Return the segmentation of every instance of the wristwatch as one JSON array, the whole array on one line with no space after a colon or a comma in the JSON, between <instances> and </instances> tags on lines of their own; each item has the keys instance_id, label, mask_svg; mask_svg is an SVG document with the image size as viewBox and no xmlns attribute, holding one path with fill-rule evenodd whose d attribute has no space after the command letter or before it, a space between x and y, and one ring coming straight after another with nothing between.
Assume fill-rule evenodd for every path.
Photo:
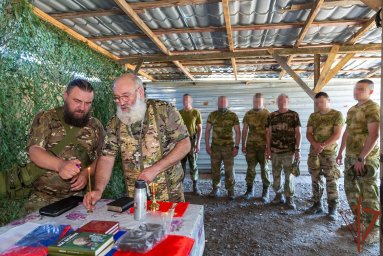
<instances>
[{"instance_id":1,"label":"wristwatch","mask_svg":"<svg viewBox=\"0 0 383 256\"><path fill-rule=\"evenodd\" d=\"M233 147L236 148L238 150L240 148L238 147L240 146L236 145Z\"/></svg>"},{"instance_id":2,"label":"wristwatch","mask_svg":"<svg viewBox=\"0 0 383 256\"><path fill-rule=\"evenodd\" d=\"M365 159L361 157L358 157L357 160L359 162L364 162Z\"/></svg>"},{"instance_id":3,"label":"wristwatch","mask_svg":"<svg viewBox=\"0 0 383 256\"><path fill-rule=\"evenodd\" d=\"M296 148L295 151L300 152L300 148Z\"/></svg>"}]
</instances>

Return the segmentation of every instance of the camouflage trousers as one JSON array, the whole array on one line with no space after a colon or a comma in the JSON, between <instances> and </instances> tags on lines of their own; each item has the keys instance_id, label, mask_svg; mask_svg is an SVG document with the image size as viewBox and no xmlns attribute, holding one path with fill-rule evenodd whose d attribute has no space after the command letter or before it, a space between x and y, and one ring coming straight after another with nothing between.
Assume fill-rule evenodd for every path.
<instances>
[{"instance_id":1,"label":"camouflage trousers","mask_svg":"<svg viewBox=\"0 0 383 256\"><path fill-rule=\"evenodd\" d=\"M366 161L365 166L364 174L361 176L356 176L353 167L354 163L358 160L355 158L346 156L345 163L345 169L344 173L345 177L344 183L346 196L350 207L355 217L357 216L356 206L358 205L358 199L361 195L362 203L362 208L367 208L375 210L380 211L379 191L378 184L378 177L379 159L371 159ZM371 222L373 215L362 211L361 220L366 226ZM375 225L379 227L379 218Z\"/></svg>"},{"instance_id":2,"label":"camouflage trousers","mask_svg":"<svg viewBox=\"0 0 383 256\"><path fill-rule=\"evenodd\" d=\"M262 182L264 187L269 187L271 183L270 182L269 176L268 161L265 156L265 150L264 148L258 149L255 148L250 146L246 146L246 159L247 163L246 182L248 186L252 186L256 175L256 169L255 169L258 163L259 163L261 172L261 176Z\"/></svg>"},{"instance_id":3,"label":"camouflage trousers","mask_svg":"<svg viewBox=\"0 0 383 256\"><path fill-rule=\"evenodd\" d=\"M339 201L338 182L340 175L340 170L338 165L336 162L336 155L328 155L324 154L314 155L309 154L307 163L310 175L311 173L312 187L313 197L314 203L319 203L322 199L323 194L324 190L324 182L322 179L323 175L326 179L327 201L329 205L338 205Z\"/></svg>"},{"instance_id":4,"label":"camouflage trousers","mask_svg":"<svg viewBox=\"0 0 383 256\"><path fill-rule=\"evenodd\" d=\"M272 155L272 164L273 184L273 188L276 193L284 193L286 197L293 197L295 192L294 177L291 173L292 169L292 165L294 158L294 153L290 152L285 153L278 153L280 154L274 153ZM282 168L284 171L285 181L283 186L281 183L281 178Z\"/></svg>"},{"instance_id":5,"label":"camouflage trousers","mask_svg":"<svg viewBox=\"0 0 383 256\"><path fill-rule=\"evenodd\" d=\"M235 182L233 167L234 163L233 148L232 144L227 146L212 146L211 161L212 178L213 188L220 187L221 175L220 167L223 160L225 172L225 188L228 190L234 190Z\"/></svg>"},{"instance_id":6,"label":"camouflage trousers","mask_svg":"<svg viewBox=\"0 0 383 256\"><path fill-rule=\"evenodd\" d=\"M185 178L186 172L186 163L188 160L189 164L190 176L192 181L197 181L198 179L198 169L197 162L198 154L194 152L194 149L196 145L196 136L191 136L193 137L190 137L191 144L191 148L190 152L181 160L182 167L184 172L183 180Z\"/></svg>"}]
</instances>

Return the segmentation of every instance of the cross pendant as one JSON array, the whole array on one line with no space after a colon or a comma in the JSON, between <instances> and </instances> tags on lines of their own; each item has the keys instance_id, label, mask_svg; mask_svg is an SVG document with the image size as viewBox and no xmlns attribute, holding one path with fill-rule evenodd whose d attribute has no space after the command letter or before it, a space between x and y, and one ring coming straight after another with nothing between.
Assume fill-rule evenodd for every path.
<instances>
[{"instance_id":1,"label":"cross pendant","mask_svg":"<svg viewBox=\"0 0 383 256\"><path fill-rule=\"evenodd\" d=\"M135 161L138 163L140 159L141 154L137 151L134 155L135 157Z\"/></svg>"}]
</instances>

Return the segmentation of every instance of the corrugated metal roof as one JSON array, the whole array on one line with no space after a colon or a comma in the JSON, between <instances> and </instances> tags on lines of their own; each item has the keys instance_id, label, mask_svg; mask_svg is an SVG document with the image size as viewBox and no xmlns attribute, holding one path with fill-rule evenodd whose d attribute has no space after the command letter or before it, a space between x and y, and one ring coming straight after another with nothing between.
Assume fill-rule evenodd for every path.
<instances>
[{"instance_id":1,"label":"corrugated metal roof","mask_svg":"<svg viewBox=\"0 0 383 256\"><path fill-rule=\"evenodd\" d=\"M148 8L138 11L138 15L153 32L157 30L166 30L157 35L160 40L170 52L176 51L178 54L187 51L195 51L197 55L199 50L220 50L229 51L228 37L226 32L223 6L221 2L197 4L179 4L168 7ZM97 44L118 57L158 55L163 54L153 41L144 35L138 26L126 15L122 12L110 14L59 19L62 23L89 39L101 37L123 35L134 35L135 37L120 39L94 39ZM243 1L230 1L229 8L231 24L232 28L241 26L298 23L304 23L309 15L311 9L304 9L292 11L284 10L295 5L314 3L314 1L284 0L245 0ZM302 26L295 25L289 28L232 30L234 49L251 49L261 47L267 47L294 46ZM118 5L112 0L35 0L31 3L48 14L52 14L119 9ZM360 29L361 25L339 24L322 26L316 25L309 28L300 46L344 43ZM376 12L361 3L357 5L353 5L321 8L314 20L319 23L323 22L347 20L349 21L370 19ZM357 70L364 69L371 70L379 66L380 60L357 60L351 60L343 70ZM374 27L357 41L357 44L381 43L381 29ZM220 72L223 68L228 78L232 78L233 69L230 60L224 68L211 67L200 68L187 65L189 72ZM238 71L273 70L273 66L268 65L244 66L238 64ZM144 66L144 71L158 78L170 72L165 68L152 68ZM187 78L178 68L173 68L171 73L176 77ZM188 32L187 30L199 28L213 28L218 28L214 31ZM293 68L302 69L313 68L308 65L292 64ZM170 33L175 29L184 29L184 33ZM129 0L128 3L143 3L149 1L141 1ZM275 77L274 74L264 73L265 77ZM300 72L301 76L306 77L305 72ZM238 77L249 75L239 73ZM257 72L254 77L262 75ZM279 65L275 64L276 68L280 70ZM353 72L352 77L359 73ZM337 75L344 76L344 72ZM361 76L367 73L362 71Z\"/></svg>"}]
</instances>

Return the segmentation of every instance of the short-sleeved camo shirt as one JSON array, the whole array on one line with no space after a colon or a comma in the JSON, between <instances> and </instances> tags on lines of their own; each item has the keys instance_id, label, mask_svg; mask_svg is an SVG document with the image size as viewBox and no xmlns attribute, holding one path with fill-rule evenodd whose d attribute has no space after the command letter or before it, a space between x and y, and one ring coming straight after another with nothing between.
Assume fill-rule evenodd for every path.
<instances>
[{"instance_id":1,"label":"short-sleeved camo shirt","mask_svg":"<svg viewBox=\"0 0 383 256\"><path fill-rule=\"evenodd\" d=\"M370 100L360 106L356 105L350 108L347 114L346 124L347 124L348 137L346 143L346 156L354 157L357 158L362 150L365 142L368 135L368 124L371 123L380 122L380 109L379 105L371 100ZM379 158L379 147L378 142L370 153L366 158L368 159L375 158Z\"/></svg>"},{"instance_id":2,"label":"short-sleeved camo shirt","mask_svg":"<svg viewBox=\"0 0 383 256\"><path fill-rule=\"evenodd\" d=\"M42 112L36 115L30 130L27 148L33 145L39 146L47 150L51 149L63 139L65 135L65 130L55 109L50 109L52 110ZM85 148L91 161L94 161L101 153L105 133L102 125L98 119L91 117L88 123L85 127L81 128L77 136L77 140L82 147ZM38 190L51 191L54 193L64 194L70 191L70 181L63 181L56 171L48 171L35 181L34 185ZM77 159L76 154L77 154L75 145L66 145L58 157L64 160L72 160Z\"/></svg>"},{"instance_id":3,"label":"short-sleeved camo shirt","mask_svg":"<svg viewBox=\"0 0 383 256\"><path fill-rule=\"evenodd\" d=\"M342 126L344 122L343 118L342 113L336 110L332 109L327 113L322 115L319 111L311 114L307 123L307 127L312 127L313 131L314 140L320 143L324 142L333 135L335 126ZM337 150L337 144L336 142L330 145L329 145L323 150L323 154L336 154ZM312 153L314 147L310 146L310 152Z\"/></svg>"},{"instance_id":4,"label":"short-sleeved camo shirt","mask_svg":"<svg viewBox=\"0 0 383 256\"><path fill-rule=\"evenodd\" d=\"M103 156L116 156L120 150L122 158L127 190L129 196L134 196L134 185L137 178L144 168L150 167L170 152L175 147L176 143L188 136L188 131L178 111L168 102L158 100L146 99L147 108L145 117L143 121L139 121L131 125L125 125L115 116L110 120L107 129L107 134L105 138L105 143L102 152ZM171 193L179 184L182 180L183 172L180 161L173 166L158 175L154 181L158 186L156 199L163 201L168 201L172 197Z\"/></svg>"},{"instance_id":5,"label":"short-sleeved camo shirt","mask_svg":"<svg viewBox=\"0 0 383 256\"><path fill-rule=\"evenodd\" d=\"M233 133L233 128L235 125L239 125L239 120L236 114L229 110L222 111L217 110L209 114L207 121L209 123L213 126L212 146L219 146L230 145L234 146Z\"/></svg>"},{"instance_id":6,"label":"short-sleeved camo shirt","mask_svg":"<svg viewBox=\"0 0 383 256\"><path fill-rule=\"evenodd\" d=\"M282 113L276 111L271 113L268 118L267 127L271 128L271 149L273 153L295 152L295 145L296 141L295 136L295 128L301 126L299 116L297 112L290 110L286 111L288 112Z\"/></svg>"},{"instance_id":7,"label":"short-sleeved camo shirt","mask_svg":"<svg viewBox=\"0 0 383 256\"><path fill-rule=\"evenodd\" d=\"M266 144L266 132L265 127L267 124L267 120L270 113L269 110L265 109L260 110L254 109L248 111L245 115L243 119L243 124L247 124L249 128L248 131L246 145L247 147L252 146L256 148L264 148Z\"/></svg>"}]
</instances>

